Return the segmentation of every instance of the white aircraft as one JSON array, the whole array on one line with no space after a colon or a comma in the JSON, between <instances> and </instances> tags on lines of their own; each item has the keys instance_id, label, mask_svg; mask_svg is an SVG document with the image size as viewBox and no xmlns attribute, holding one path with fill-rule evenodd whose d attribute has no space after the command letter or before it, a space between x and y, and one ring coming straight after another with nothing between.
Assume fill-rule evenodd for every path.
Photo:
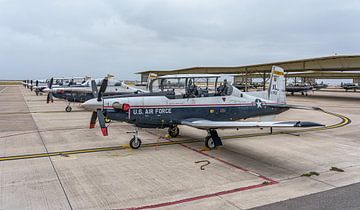
<instances>
[{"instance_id":1,"label":"white aircraft","mask_svg":"<svg viewBox=\"0 0 360 210\"><path fill-rule=\"evenodd\" d=\"M273 116L296 106L286 105L285 83L284 70L279 67L273 66L272 69L269 87L267 91L247 92L242 92L225 81L221 86L217 86L219 75L171 75L158 77L157 79L159 86L155 85L155 79L150 84L150 90L158 86L161 92L154 92L138 95L106 97L102 97L101 89L97 98L86 101L81 106L93 112L90 123L90 128L94 128L97 118L99 118L99 122L103 135L108 135L107 127L105 124L105 118L117 121L127 122L135 125L134 135L130 142L130 146L135 149L139 148L141 144L138 132L137 127L156 128L168 128L169 136L176 137L179 133L178 125L184 125L200 129L207 130L208 134L205 138L205 144L208 148L213 149L217 146L222 145L222 141L218 135L217 129L251 128L252 127L262 128L267 127L301 127L324 126L318 123L297 121L260 121L246 122L238 120L260 116ZM185 88L185 92L181 93L173 87ZM197 83L198 78L204 79L202 83ZM171 79L179 82L172 84ZM97 89L94 89L94 95L97 94ZM213 83L208 81L212 79L216 81ZM214 88L211 88L211 84L214 84ZM180 81L185 79L185 83Z\"/></svg>"}]
</instances>

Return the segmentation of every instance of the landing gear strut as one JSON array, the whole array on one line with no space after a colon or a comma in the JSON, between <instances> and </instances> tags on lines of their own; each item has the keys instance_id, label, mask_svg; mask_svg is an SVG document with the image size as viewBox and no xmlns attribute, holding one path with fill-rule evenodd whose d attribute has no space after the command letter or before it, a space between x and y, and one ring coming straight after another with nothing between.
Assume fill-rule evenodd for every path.
<instances>
[{"instance_id":1,"label":"landing gear strut","mask_svg":"<svg viewBox=\"0 0 360 210\"><path fill-rule=\"evenodd\" d=\"M218 135L217 131L210 129L212 130L208 130L208 134L205 138L205 146L209 148L210 149L214 149L218 146L219 146L223 145L221 139Z\"/></svg>"},{"instance_id":2,"label":"landing gear strut","mask_svg":"<svg viewBox=\"0 0 360 210\"><path fill-rule=\"evenodd\" d=\"M173 124L170 128L169 126L168 133L172 138L173 138L177 137L179 134L179 130L178 126L174 125Z\"/></svg>"},{"instance_id":3,"label":"landing gear strut","mask_svg":"<svg viewBox=\"0 0 360 210\"><path fill-rule=\"evenodd\" d=\"M129 143L130 147L133 149L137 149L141 146L141 142L142 143L140 138L139 137L139 133L137 128L136 127L134 132L130 132L130 133L134 133L133 137L132 138Z\"/></svg>"}]
</instances>

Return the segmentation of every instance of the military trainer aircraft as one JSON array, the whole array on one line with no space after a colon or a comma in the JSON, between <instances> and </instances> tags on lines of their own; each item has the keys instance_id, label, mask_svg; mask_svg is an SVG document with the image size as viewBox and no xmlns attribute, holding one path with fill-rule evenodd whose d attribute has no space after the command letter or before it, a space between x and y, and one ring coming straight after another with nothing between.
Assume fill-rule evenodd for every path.
<instances>
[{"instance_id":1,"label":"military trainer aircraft","mask_svg":"<svg viewBox=\"0 0 360 210\"><path fill-rule=\"evenodd\" d=\"M107 75L106 79L99 79L93 80L89 79L81 84L61 86L53 87L53 79L50 80L49 87L43 91L48 93L47 99L47 103L53 102L53 97L60 99L63 99L69 102L65 109L66 112L71 112L72 110L71 103L82 103L90 99L94 98L93 92L92 85L99 86L105 81L107 89L103 89L103 96L117 95L130 94L141 92L143 92L143 90L138 89L131 87L127 85L123 82L112 79L108 80L109 77Z\"/></svg>"},{"instance_id":2,"label":"military trainer aircraft","mask_svg":"<svg viewBox=\"0 0 360 210\"><path fill-rule=\"evenodd\" d=\"M102 86L99 92L93 85L93 93L96 98L87 101L80 106L93 112L90 122L90 128L94 128L97 118L104 136L108 136L108 132L104 117L108 118L112 120L126 122L135 125L134 135L130 142L130 146L134 149L140 148L141 142L137 127L150 128L168 128L169 136L176 137L179 133L178 125L184 125L200 129L207 130L208 134L205 138L205 144L208 148L213 149L223 143L218 135L217 129L229 129L248 128L255 127L259 128L270 127L300 127L323 126L315 122L293 121L255 121L251 122L237 121L246 118L269 115L273 116L296 106L286 105L285 83L284 72L281 68L274 66L272 69L269 87L267 91L247 92L242 92L225 81L222 86L217 87L219 75L173 75L161 76L156 79L160 85L155 85L155 80L150 83L150 91L155 87L160 87L160 92L155 92L133 95L102 97L103 91L106 87ZM174 79L178 81L185 78L185 93L181 93L177 90L173 89L166 89L166 87L174 87L177 85L171 85L170 79ZM200 78L204 80L200 83L195 82ZM210 79L215 79L214 83L209 82ZM209 85L214 84L213 90Z\"/></svg>"},{"instance_id":3,"label":"military trainer aircraft","mask_svg":"<svg viewBox=\"0 0 360 210\"><path fill-rule=\"evenodd\" d=\"M308 84L291 84L287 86L286 86L285 90L287 91L285 92L290 92L292 96L296 92L302 93L300 94L302 95L306 95L306 96L308 95L308 91L309 91L313 90L313 86L312 86Z\"/></svg>"},{"instance_id":4,"label":"military trainer aircraft","mask_svg":"<svg viewBox=\"0 0 360 210\"><path fill-rule=\"evenodd\" d=\"M350 90L353 90L355 93L357 89L360 89L360 86L358 84L354 83L341 83L341 87L347 92Z\"/></svg>"}]
</instances>

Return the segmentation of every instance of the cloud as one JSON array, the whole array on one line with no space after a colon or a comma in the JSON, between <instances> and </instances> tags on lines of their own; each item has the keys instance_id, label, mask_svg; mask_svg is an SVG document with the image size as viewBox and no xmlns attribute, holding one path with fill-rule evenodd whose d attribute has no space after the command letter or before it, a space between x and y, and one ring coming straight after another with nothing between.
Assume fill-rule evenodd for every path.
<instances>
[{"instance_id":1,"label":"cloud","mask_svg":"<svg viewBox=\"0 0 360 210\"><path fill-rule=\"evenodd\" d=\"M267 1L249 0L245 1L227 0L222 1L208 0L191 1L187 0L80 0L76 1L66 0L47 1L43 0L26 1L14 0L0 0L0 60L2 67L0 78L5 79L32 78L46 78L51 76L88 75L99 77L111 73L123 79L139 78L133 72L151 69L170 69L194 66L227 66L260 63L281 60L338 54L348 54L357 53L360 46L358 39L360 31L354 24L360 17L360 1L283 1L277 0Z\"/></svg>"}]
</instances>

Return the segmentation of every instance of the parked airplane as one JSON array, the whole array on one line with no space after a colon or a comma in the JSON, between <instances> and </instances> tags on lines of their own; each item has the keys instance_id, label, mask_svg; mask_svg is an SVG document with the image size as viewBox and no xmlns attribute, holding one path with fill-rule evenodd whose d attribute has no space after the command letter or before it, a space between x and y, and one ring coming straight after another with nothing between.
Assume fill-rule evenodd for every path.
<instances>
[{"instance_id":1,"label":"parked airplane","mask_svg":"<svg viewBox=\"0 0 360 210\"><path fill-rule=\"evenodd\" d=\"M290 92L293 96L295 92L299 92L303 95L306 95L307 97L308 93L306 93L314 88L310 85L306 84L299 84L293 85L295 84L291 84L287 86L286 87L286 92Z\"/></svg>"},{"instance_id":2,"label":"parked airplane","mask_svg":"<svg viewBox=\"0 0 360 210\"><path fill-rule=\"evenodd\" d=\"M322 82L320 83L316 83L312 85L315 90L317 90L324 89L328 87L328 85Z\"/></svg>"},{"instance_id":3,"label":"parked airplane","mask_svg":"<svg viewBox=\"0 0 360 210\"><path fill-rule=\"evenodd\" d=\"M24 80L22 83L24 87L29 88L32 92L34 89L34 93L35 92L37 96L39 93L43 93L46 88L48 88L48 85L50 81L49 79L45 79L41 80ZM75 86L80 85L85 81L87 77L63 77L61 78L55 78L54 77L52 86L54 87L65 86Z\"/></svg>"},{"instance_id":4,"label":"parked airplane","mask_svg":"<svg viewBox=\"0 0 360 210\"><path fill-rule=\"evenodd\" d=\"M343 83L342 82L341 87L345 89L346 92L350 90L353 90L355 93L357 89L360 89L360 86L354 83Z\"/></svg>"},{"instance_id":5,"label":"parked airplane","mask_svg":"<svg viewBox=\"0 0 360 210\"><path fill-rule=\"evenodd\" d=\"M200 129L207 130L208 134L205 139L205 144L208 148L213 149L223 143L218 135L217 129L226 129L260 127L300 127L323 126L320 124L311 122L293 121L266 121L242 122L237 120L253 117L269 115L273 116L296 106L286 105L285 83L284 72L281 68L274 66L272 69L269 88L267 91L247 92L242 92L225 81L222 86L217 87L218 79L221 75L171 75L158 77L160 92L154 92L143 94L137 96L133 95L126 96L104 97L102 95L106 85L102 85L99 92L95 86L93 86L93 91L95 98L87 101L81 105L85 109L93 111L90 123L90 128L94 128L97 118L104 136L108 136L108 131L105 122L105 117L112 120L126 122L135 125L134 135L130 142L130 146L135 149L139 148L141 144L137 127L152 128L168 128L169 136L176 137L179 133L178 125L185 125ZM180 80L185 79L185 92L181 93L177 90L164 90L162 84L168 83L170 79ZM202 88L196 85L196 80L200 78L207 80L201 83ZM209 84L209 79L215 79L213 90ZM150 85L150 91L154 86L154 80Z\"/></svg>"},{"instance_id":6,"label":"parked airplane","mask_svg":"<svg viewBox=\"0 0 360 210\"><path fill-rule=\"evenodd\" d=\"M88 80L79 85L72 85L53 87L53 79L50 80L49 88L47 88L43 91L48 93L47 99L47 103L53 102L53 97L65 100L69 102L65 109L66 112L71 112L72 110L71 103L81 103L94 98L92 87L92 82L98 87L103 81L103 79L92 80ZM131 87L122 82L115 80L111 79L111 80L106 79L106 83L109 84L103 94L105 96L115 95L132 94L140 92L144 92L142 90Z\"/></svg>"}]
</instances>

